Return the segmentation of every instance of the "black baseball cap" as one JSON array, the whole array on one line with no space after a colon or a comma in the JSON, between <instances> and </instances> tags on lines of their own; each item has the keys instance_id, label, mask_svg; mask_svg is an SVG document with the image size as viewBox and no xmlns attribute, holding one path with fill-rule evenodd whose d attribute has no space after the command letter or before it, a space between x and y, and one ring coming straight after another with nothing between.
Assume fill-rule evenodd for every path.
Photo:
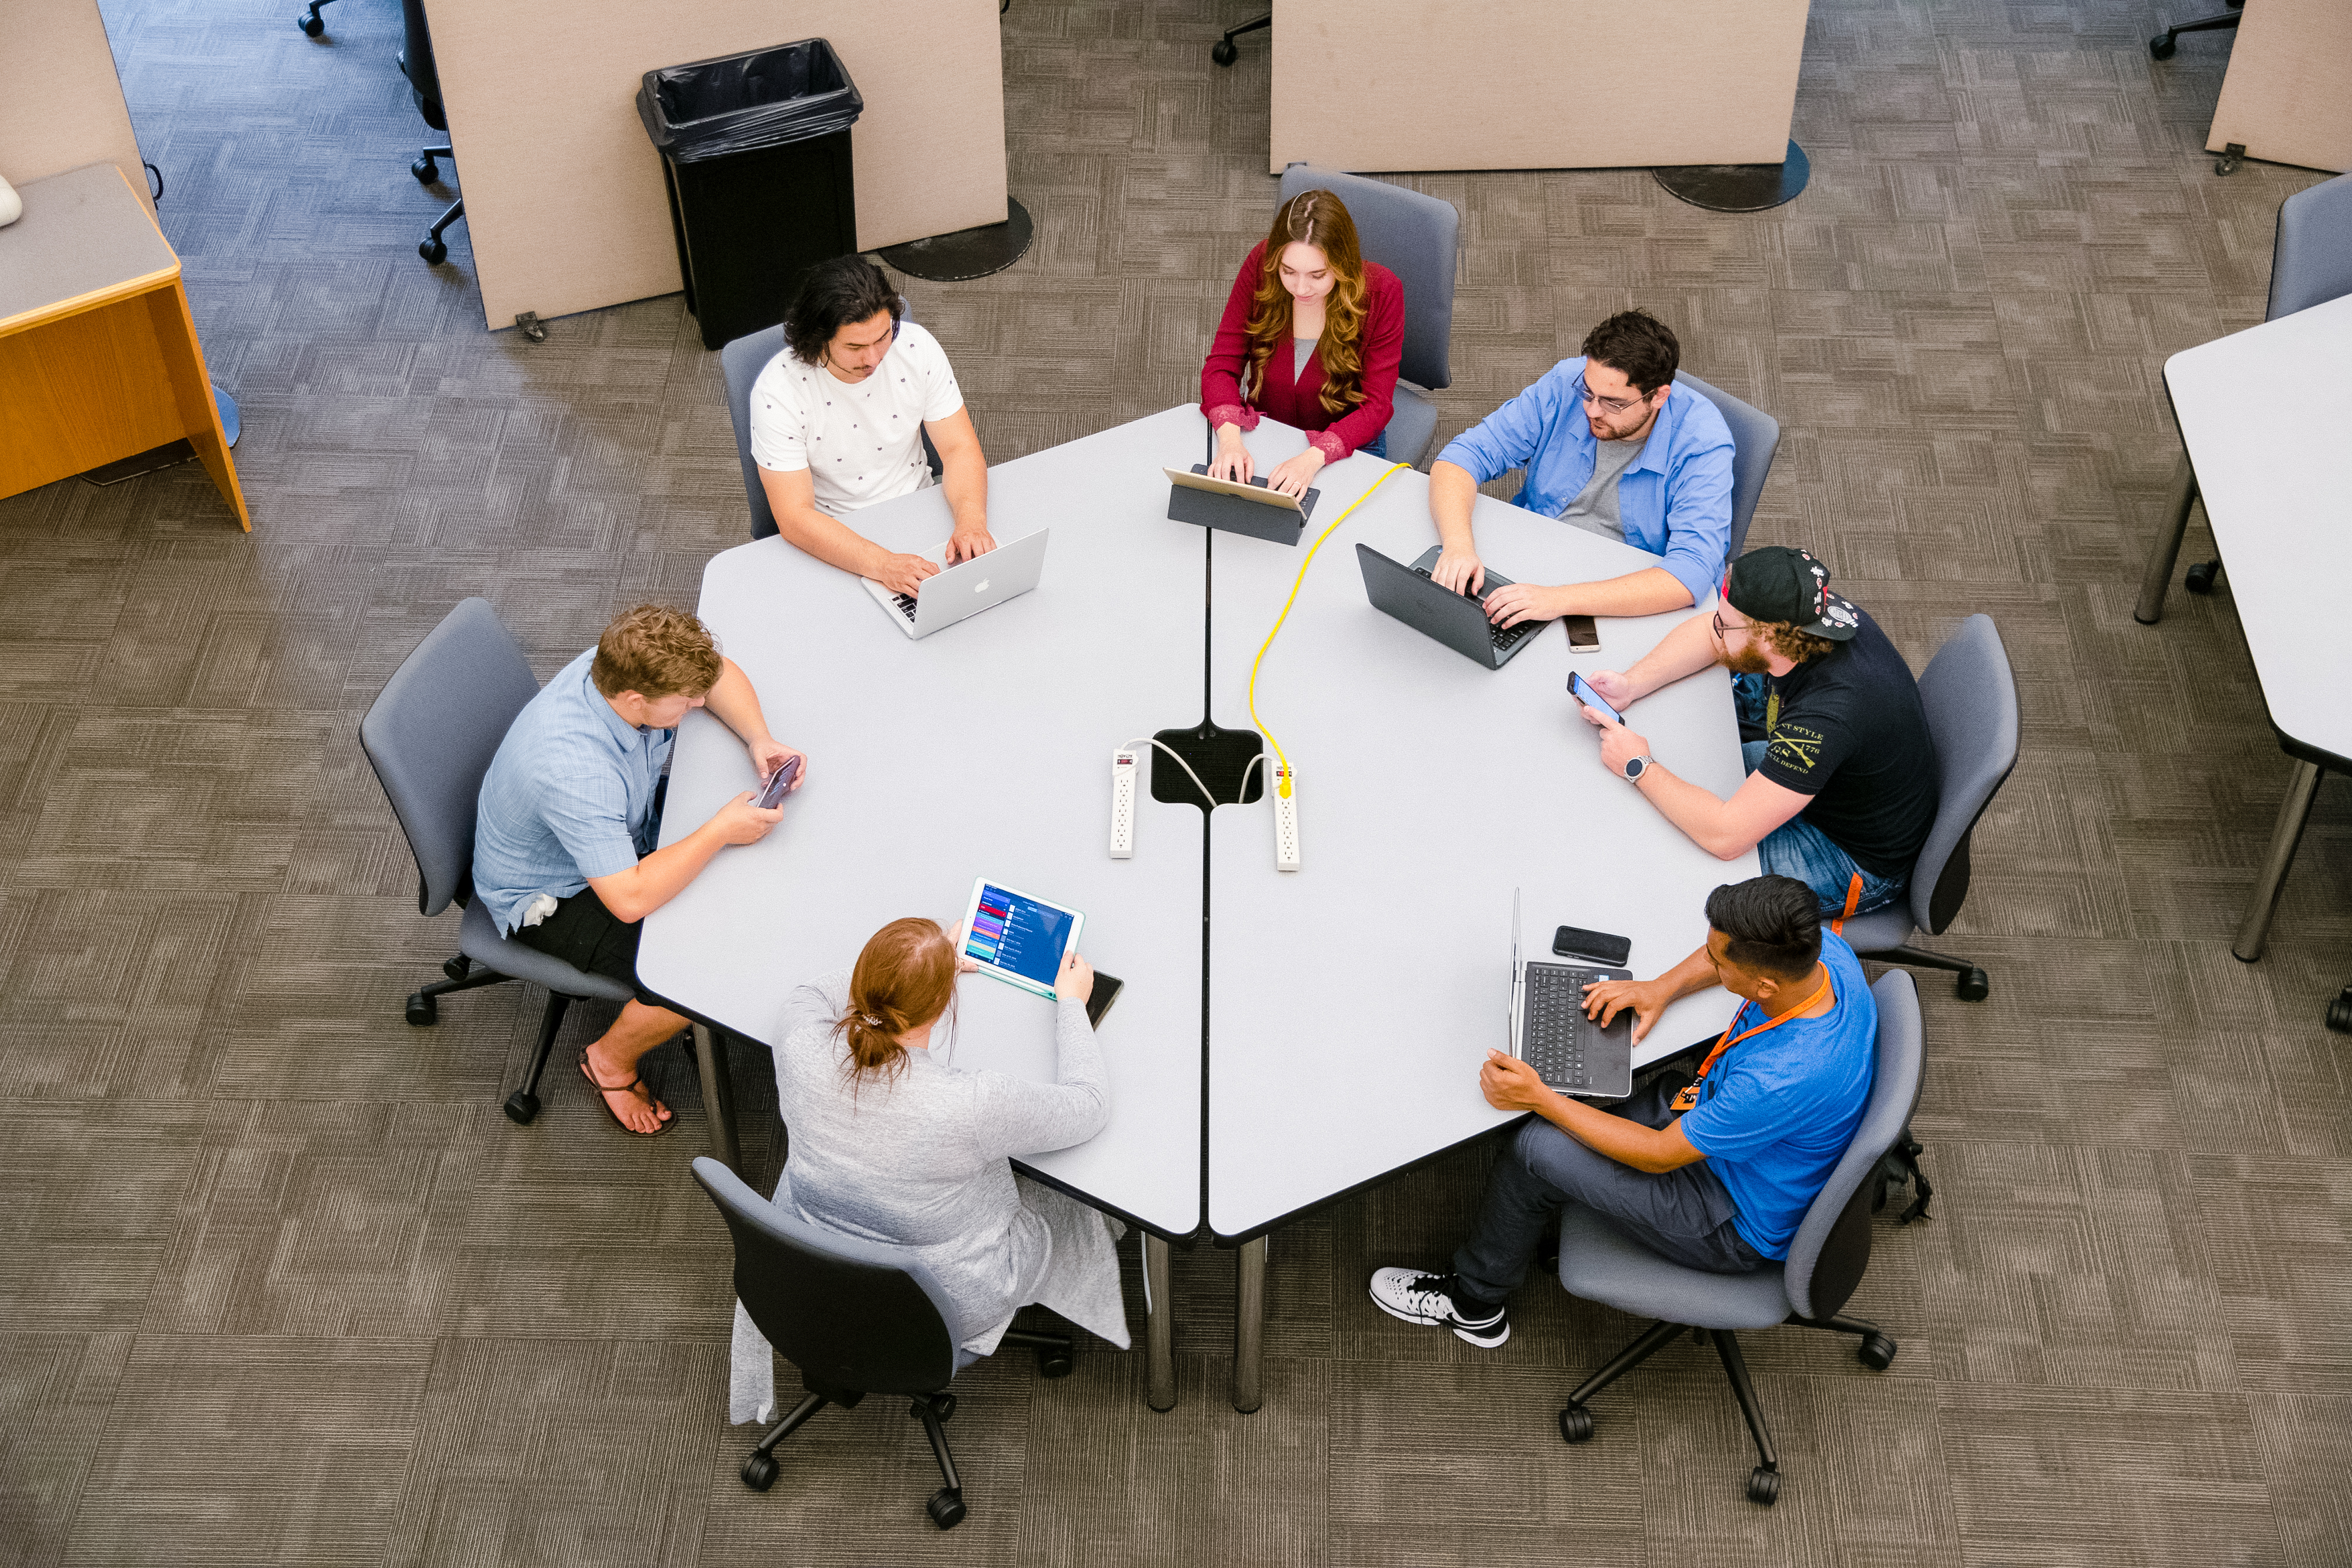
<instances>
[{"instance_id":1,"label":"black baseball cap","mask_svg":"<svg viewBox=\"0 0 2352 1568\"><path fill-rule=\"evenodd\" d=\"M1808 551L1790 547L1765 546L1748 552L1731 565L1725 580L1724 597L1735 609L1757 622L1790 624L1812 635L1841 642L1853 638L1859 630L1860 613L1853 603L1829 590L1830 570Z\"/></svg>"}]
</instances>

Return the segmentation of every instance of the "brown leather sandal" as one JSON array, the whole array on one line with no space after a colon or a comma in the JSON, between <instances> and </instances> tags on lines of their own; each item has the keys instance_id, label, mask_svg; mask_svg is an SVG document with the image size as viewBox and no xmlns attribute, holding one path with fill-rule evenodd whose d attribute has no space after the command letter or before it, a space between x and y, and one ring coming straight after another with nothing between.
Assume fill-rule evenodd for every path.
<instances>
[{"instance_id":1,"label":"brown leather sandal","mask_svg":"<svg viewBox=\"0 0 2352 1568\"><path fill-rule=\"evenodd\" d=\"M588 1061L587 1048L583 1047L578 1061L580 1070L596 1092L596 1101L622 1131L632 1136L650 1138L664 1135L677 1125L677 1119L675 1113L650 1133L639 1132L622 1120L605 1095L638 1087L642 1082L641 1076L635 1075L623 1085L605 1085L597 1079Z\"/></svg>"}]
</instances>

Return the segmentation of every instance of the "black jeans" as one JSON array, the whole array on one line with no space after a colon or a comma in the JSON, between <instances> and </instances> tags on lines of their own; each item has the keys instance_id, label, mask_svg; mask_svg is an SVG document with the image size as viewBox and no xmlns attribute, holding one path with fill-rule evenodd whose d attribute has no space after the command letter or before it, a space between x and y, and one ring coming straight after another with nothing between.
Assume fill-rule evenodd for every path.
<instances>
[{"instance_id":1,"label":"black jeans","mask_svg":"<svg viewBox=\"0 0 2352 1568\"><path fill-rule=\"evenodd\" d=\"M536 925L519 925L511 934L513 939L583 971L604 977L637 989L635 962L643 928L640 923L623 923L605 907L593 888L586 889L559 901L555 911Z\"/></svg>"},{"instance_id":2,"label":"black jeans","mask_svg":"<svg viewBox=\"0 0 2352 1568\"><path fill-rule=\"evenodd\" d=\"M1603 1214L1622 1230L1670 1261L1713 1273L1751 1273L1766 1261L1736 1230L1736 1206L1720 1180L1704 1159L1656 1176L1638 1171L1597 1152L1538 1117L1525 1124L1494 1166L1474 1233L1454 1253L1454 1268L1466 1290L1483 1300L1498 1301L1522 1284L1544 1231L1564 1204L1572 1201ZM1667 1105L1687 1075L1665 1072L1607 1112L1654 1128L1664 1127L1676 1115Z\"/></svg>"}]
</instances>

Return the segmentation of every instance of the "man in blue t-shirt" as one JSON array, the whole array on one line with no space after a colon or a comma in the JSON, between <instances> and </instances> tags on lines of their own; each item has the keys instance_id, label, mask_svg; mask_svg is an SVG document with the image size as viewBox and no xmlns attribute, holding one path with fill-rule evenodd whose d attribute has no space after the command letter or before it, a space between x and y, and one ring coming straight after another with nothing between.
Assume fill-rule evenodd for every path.
<instances>
[{"instance_id":1,"label":"man in blue t-shirt","mask_svg":"<svg viewBox=\"0 0 2352 1568\"><path fill-rule=\"evenodd\" d=\"M1592 1208L1666 1260L1717 1273L1746 1273L1785 1257L1797 1228L1852 1140L1872 1086L1875 1061L1876 1006L1851 946L1822 930L1815 896L1801 881L1767 875L1715 889L1706 901L1707 943L1667 973L1647 982L1606 982L1588 988L1586 1011L1605 1024L1630 1006L1638 1042L1672 1000L1719 984L1744 1002L1690 1087L1676 1073L1657 1078L1607 1111L1549 1090L1525 1061L1494 1051L1481 1071L1481 1090L1496 1108L1536 1112L1495 1166L1472 1237L1454 1252L1451 1274L1390 1267L1374 1271L1369 1291L1382 1311L1409 1322L1447 1328L1479 1348L1496 1348L1510 1337L1505 1297L1521 1284L1543 1235L1568 1201Z\"/></svg>"}]
</instances>

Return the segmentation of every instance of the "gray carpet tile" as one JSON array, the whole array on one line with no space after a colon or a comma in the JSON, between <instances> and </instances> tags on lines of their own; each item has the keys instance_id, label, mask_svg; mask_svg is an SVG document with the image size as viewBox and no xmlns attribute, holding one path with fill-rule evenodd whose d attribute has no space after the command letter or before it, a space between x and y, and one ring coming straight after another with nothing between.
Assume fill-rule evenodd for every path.
<instances>
[{"instance_id":1,"label":"gray carpet tile","mask_svg":"<svg viewBox=\"0 0 2352 1568\"><path fill-rule=\"evenodd\" d=\"M1396 175L1463 213L1451 387L1435 393L1443 441L1541 373L1608 310L1643 304L1677 326L1692 371L1775 413L1784 435L1751 538L1814 548L1917 665L1969 612L1996 617L2020 678L2025 752L1978 831L1970 900L1939 946L1983 964L1995 989L1975 1006L1922 980L1932 1061L1916 1124L1939 1194L1927 1225L1875 1224L1874 1265L1852 1304L1903 1343L1878 1375L1841 1338L1787 1329L1744 1341L1787 1472L1776 1510L1746 1503L1747 1437L1710 1351L1685 1340L1596 1400L1594 1440L1563 1447L1553 1422L1567 1391L1643 1326L1532 1280L1497 1353L1388 1319L1361 1291L1376 1265L1443 1265L1477 1203L1493 1149L1472 1146L1291 1225L1270 1244L1265 1408L1230 1411L1232 1253L1202 1247L1174 1259L1179 1409L1145 1410L1141 1358L1087 1343L1063 1381L1013 1350L968 1371L951 1426L972 1517L942 1537L919 1510L936 1479L919 1426L890 1399L825 1413L785 1445L770 1493L735 1479L751 1433L724 1425L730 1253L683 1167L709 1124L683 1052L647 1061L681 1124L658 1144L623 1139L571 1065L609 1009L572 1009L528 1129L497 1110L527 1067L544 998L512 985L449 998L428 1030L399 1010L454 946L455 917L417 918L414 867L355 741L358 718L399 661L460 597L488 597L545 676L639 599L684 604L747 523L718 366L676 295L553 321L544 344L482 331L466 225L437 268L413 254L463 170L421 190L405 168L426 137L396 69L397 7L340 0L315 43L263 0L105 0L110 37L215 376L242 402L248 538L193 465L100 489L72 480L0 502L0 1067L16 1103L0 1135L0 1563L1677 1563L1835 1565L2335 1565L2350 1560L2352 1058L2318 1019L2352 968L2352 788L2326 782L2261 965L2227 952L2285 781L2230 593L2173 596L2160 628L2129 616L2178 451L2159 378L2167 355L2261 319L2278 203L2319 176L2261 163L2218 180L2200 148L2229 42L2198 35L2158 66L2144 39L2181 8L2145 0L1820 0L1809 22L1795 126L1814 181L1790 206L1735 216L1680 205L1639 169ZM996 277L906 290L953 357L990 455L1010 459L1187 400L1234 266L1269 219L1267 38L1212 67L1217 20L1179 0L1019 0L1003 22L1011 184L1037 222L1033 252ZM733 1048L748 1166L771 1177L782 1152L763 1051Z\"/></svg>"}]
</instances>

